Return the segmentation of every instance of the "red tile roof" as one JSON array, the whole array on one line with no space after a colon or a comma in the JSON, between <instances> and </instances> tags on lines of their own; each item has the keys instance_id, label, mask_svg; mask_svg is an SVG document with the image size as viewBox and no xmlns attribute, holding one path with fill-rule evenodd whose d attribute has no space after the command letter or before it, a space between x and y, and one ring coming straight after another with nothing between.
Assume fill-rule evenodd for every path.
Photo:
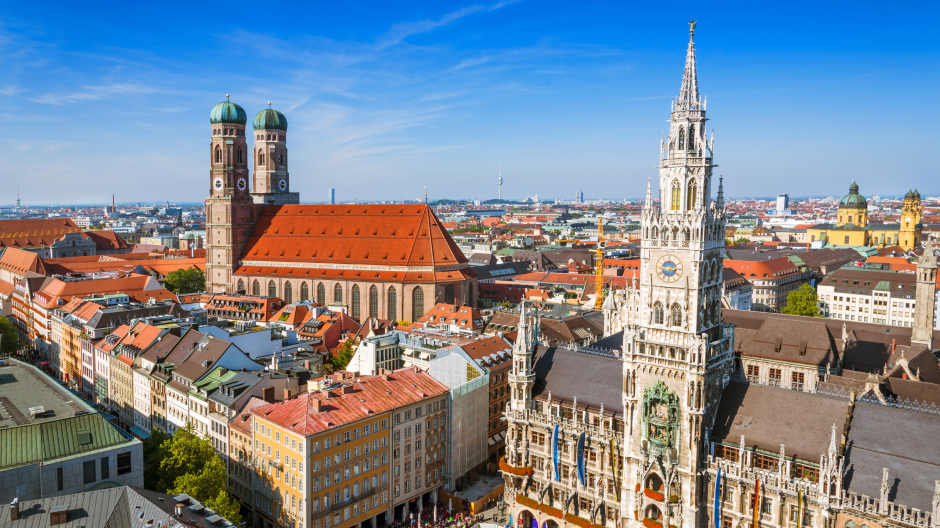
<instances>
[{"instance_id":1,"label":"red tile roof","mask_svg":"<svg viewBox=\"0 0 940 528\"><path fill-rule=\"evenodd\" d=\"M724 267L731 268L747 278L758 278L767 277L771 278L783 276L799 272L799 268L791 261L786 257L781 257L759 261L747 261L724 259Z\"/></svg>"},{"instance_id":2,"label":"red tile roof","mask_svg":"<svg viewBox=\"0 0 940 528\"><path fill-rule=\"evenodd\" d=\"M252 410L252 415L304 436L309 436L359 421L405 406L446 394L449 390L429 374L417 368L399 369L386 376L352 377L350 373L344 373L350 376L338 382L343 386L326 391L308 392L291 399Z\"/></svg>"},{"instance_id":3,"label":"red tile roof","mask_svg":"<svg viewBox=\"0 0 940 528\"><path fill-rule=\"evenodd\" d=\"M354 265L408 266L450 265L468 263L466 258L428 206L424 204L357 204L353 205L294 205L264 206L251 234L241 257L243 261L287 262L305 262Z\"/></svg>"},{"instance_id":4,"label":"red tile roof","mask_svg":"<svg viewBox=\"0 0 940 528\"><path fill-rule=\"evenodd\" d=\"M118 235L112 231L108 230L103 230L101 231L86 231L85 235L95 243L98 251L108 250L108 251L128 249L128 246L124 240Z\"/></svg>"},{"instance_id":5,"label":"red tile roof","mask_svg":"<svg viewBox=\"0 0 940 528\"><path fill-rule=\"evenodd\" d=\"M479 330L482 326L482 315L478 309L465 306L460 306L443 303L438 303L421 317L417 322L427 325L436 325L440 324L455 325L463 329L470 330Z\"/></svg>"},{"instance_id":6,"label":"red tile roof","mask_svg":"<svg viewBox=\"0 0 940 528\"><path fill-rule=\"evenodd\" d=\"M0 220L0 247L38 247L50 245L67 233L82 233L72 219L64 218L56 218L54 219L30 219Z\"/></svg>"},{"instance_id":7,"label":"red tile roof","mask_svg":"<svg viewBox=\"0 0 940 528\"><path fill-rule=\"evenodd\" d=\"M25 272L30 271L44 275L47 274L41 257L36 253L29 251L10 247L5 250L0 258L0 268L13 272L14 274L22 276Z\"/></svg>"}]
</instances>

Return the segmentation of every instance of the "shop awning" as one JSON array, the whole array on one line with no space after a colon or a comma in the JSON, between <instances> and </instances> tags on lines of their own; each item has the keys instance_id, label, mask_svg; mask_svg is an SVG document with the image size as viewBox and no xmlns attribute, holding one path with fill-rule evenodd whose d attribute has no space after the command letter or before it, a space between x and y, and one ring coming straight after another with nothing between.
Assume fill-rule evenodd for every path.
<instances>
[{"instance_id":1,"label":"shop awning","mask_svg":"<svg viewBox=\"0 0 940 528\"><path fill-rule=\"evenodd\" d=\"M141 428L137 426L132 426L130 430L132 434L142 440L149 438L150 434L145 431Z\"/></svg>"},{"instance_id":2,"label":"shop awning","mask_svg":"<svg viewBox=\"0 0 940 528\"><path fill-rule=\"evenodd\" d=\"M39 365L43 366L47 366L51 364L51 363L47 361L43 361L39 363L41 364Z\"/></svg>"}]
</instances>

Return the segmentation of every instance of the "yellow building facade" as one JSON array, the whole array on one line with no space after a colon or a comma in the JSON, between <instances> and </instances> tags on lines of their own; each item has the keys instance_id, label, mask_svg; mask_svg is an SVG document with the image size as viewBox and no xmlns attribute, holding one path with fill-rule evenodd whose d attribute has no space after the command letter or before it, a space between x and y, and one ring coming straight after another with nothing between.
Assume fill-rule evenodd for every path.
<instances>
[{"instance_id":1,"label":"yellow building facade","mask_svg":"<svg viewBox=\"0 0 940 528\"><path fill-rule=\"evenodd\" d=\"M840 200L836 224L819 224L807 229L811 242L824 241L828 244L881 247L897 245L906 250L913 249L919 245L922 227L921 221L922 209L920 192L910 189L906 194L898 223L889 223L873 222L869 220L868 202L859 192L859 186L853 181L847 195Z\"/></svg>"}]
</instances>

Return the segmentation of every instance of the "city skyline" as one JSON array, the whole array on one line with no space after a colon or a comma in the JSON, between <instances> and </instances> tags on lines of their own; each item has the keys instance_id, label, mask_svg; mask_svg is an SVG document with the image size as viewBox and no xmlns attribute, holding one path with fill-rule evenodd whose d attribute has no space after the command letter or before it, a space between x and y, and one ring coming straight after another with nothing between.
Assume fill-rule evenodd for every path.
<instances>
[{"instance_id":1,"label":"city skyline","mask_svg":"<svg viewBox=\"0 0 940 528\"><path fill-rule=\"evenodd\" d=\"M908 153L930 149L930 125L917 101L926 100L937 76L924 66L938 55L926 36L927 16L911 21L893 13L827 12L817 21L804 21L799 14L700 8L629 12L601 4L586 4L571 12L551 3L509 2L483 5L417 5L401 11L378 6L354 16L350 6L321 6L319 12L279 16L277 30L219 20L195 6L160 33L128 33L135 9L84 14L61 9L33 18L30 6L7 6L0 29L8 78L0 87L0 114L8 125L2 152L7 161L7 181L19 185L25 203L97 203L118 189L130 202L198 201L205 197L206 146L209 140L208 111L228 93L252 116L271 101L291 122L292 186L309 200L334 187L339 201L354 195L359 201L411 199L428 191L432 198L496 198L501 164L504 196L570 200L579 188L589 197L640 198L657 162L656 141L670 98L677 96L687 18L698 18L697 43L701 90L721 119L716 131L716 153L729 197L797 195L812 185L817 196L840 196L854 178L865 195L896 196L915 184L926 195L939 193L924 159ZM93 32L74 22L92 16L104 24ZM0 203L15 202L15 185L9 185ZM782 161L768 166L768 153Z\"/></svg>"}]
</instances>

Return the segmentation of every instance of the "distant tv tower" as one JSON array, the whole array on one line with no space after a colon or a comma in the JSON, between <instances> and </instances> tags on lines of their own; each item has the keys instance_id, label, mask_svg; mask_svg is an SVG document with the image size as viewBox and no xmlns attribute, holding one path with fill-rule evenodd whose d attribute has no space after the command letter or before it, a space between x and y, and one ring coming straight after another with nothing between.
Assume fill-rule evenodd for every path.
<instances>
[{"instance_id":1,"label":"distant tv tower","mask_svg":"<svg viewBox=\"0 0 940 528\"><path fill-rule=\"evenodd\" d=\"M501 163L499 169L498 189L499 187L498 198L501 202L501 187L503 183L503 179L501 175Z\"/></svg>"}]
</instances>

